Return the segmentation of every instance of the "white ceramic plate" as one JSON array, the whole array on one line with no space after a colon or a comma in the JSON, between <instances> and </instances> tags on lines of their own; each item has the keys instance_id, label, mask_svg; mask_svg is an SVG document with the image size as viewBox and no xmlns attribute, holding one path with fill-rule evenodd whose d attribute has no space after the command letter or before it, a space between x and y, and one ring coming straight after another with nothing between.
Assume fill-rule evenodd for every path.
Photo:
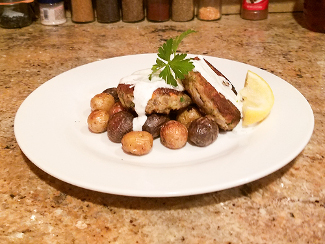
<instances>
[{"instance_id":1,"label":"white ceramic plate","mask_svg":"<svg viewBox=\"0 0 325 244\"><path fill-rule=\"evenodd\" d=\"M265 176L279 169L295 158L303 149L310 139L314 125L313 113L309 104L303 96L290 84L278 77L261 69L238 62L208 56L204 57L216 67L240 90L243 86L247 70L251 70L264 78L270 85L274 93L275 99L273 110L267 119L246 133L240 134L233 132L221 133L216 142L205 148L196 147L189 145L179 150L170 150L161 145L159 139L154 141L154 145L150 154L141 157L128 155L122 152L121 145L110 142L106 134L94 134L89 132L87 126L87 118L90 112L90 98L107 88L116 86L121 78L141 69L150 68L155 61L157 54L144 54L112 58L77 67L46 82L28 96L17 112L14 126L16 138L21 149L32 162L47 173L61 180L80 187L102 192L130 196L163 197L191 195L216 191L244 184Z\"/></svg>"}]
</instances>

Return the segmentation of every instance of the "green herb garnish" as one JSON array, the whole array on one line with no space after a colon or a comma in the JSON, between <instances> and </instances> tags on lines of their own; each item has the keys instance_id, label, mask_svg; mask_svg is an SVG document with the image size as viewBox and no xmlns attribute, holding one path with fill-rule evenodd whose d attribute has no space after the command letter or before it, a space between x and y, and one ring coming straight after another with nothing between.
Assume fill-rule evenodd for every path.
<instances>
[{"instance_id":1,"label":"green herb garnish","mask_svg":"<svg viewBox=\"0 0 325 244\"><path fill-rule=\"evenodd\" d=\"M167 84L173 85L175 87L178 85L176 79L184 79L186 74L194 69L194 65L189 58L186 58L187 54L176 54L179 45L184 38L191 33L196 32L193 30L187 30L180 35L175 38L168 39L158 50L158 57L155 64L151 68L152 72L149 76L150 81L153 74L160 70L159 77L165 80Z\"/></svg>"}]
</instances>

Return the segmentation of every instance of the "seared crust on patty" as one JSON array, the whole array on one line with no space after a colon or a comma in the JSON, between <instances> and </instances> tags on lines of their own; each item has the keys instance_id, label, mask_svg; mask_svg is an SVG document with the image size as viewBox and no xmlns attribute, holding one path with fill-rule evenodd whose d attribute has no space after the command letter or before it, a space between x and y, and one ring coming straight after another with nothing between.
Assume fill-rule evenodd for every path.
<instances>
[{"instance_id":1,"label":"seared crust on patty","mask_svg":"<svg viewBox=\"0 0 325 244\"><path fill-rule=\"evenodd\" d=\"M199 72L190 71L182 82L186 90L190 95L194 103L196 103L201 110L208 115L211 115L221 129L226 130L232 130L239 122L241 118L241 113L233 103L226 99L224 95L218 92Z\"/></svg>"},{"instance_id":2,"label":"seared crust on patty","mask_svg":"<svg viewBox=\"0 0 325 244\"><path fill-rule=\"evenodd\" d=\"M191 98L186 94L184 92L178 91L174 89L164 88L158 88L153 92L152 97L148 102L145 110L147 114L158 113L169 114L171 110L176 110L184 108L191 104L192 102ZM129 84L122 84L117 85L117 92L120 100L123 106L127 108L134 109L134 105L133 101L134 97L133 93L134 89L134 86Z\"/></svg>"}]
</instances>

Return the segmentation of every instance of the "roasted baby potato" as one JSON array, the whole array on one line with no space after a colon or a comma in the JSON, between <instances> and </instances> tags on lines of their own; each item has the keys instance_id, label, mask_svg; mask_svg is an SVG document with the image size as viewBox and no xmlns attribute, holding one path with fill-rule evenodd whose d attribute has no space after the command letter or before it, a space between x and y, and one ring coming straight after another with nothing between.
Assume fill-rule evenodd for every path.
<instances>
[{"instance_id":1,"label":"roasted baby potato","mask_svg":"<svg viewBox=\"0 0 325 244\"><path fill-rule=\"evenodd\" d=\"M118 102L119 100L118 94L117 93L117 89L116 87L112 87L112 88L105 89L102 93L106 93L112 95L114 98L115 102Z\"/></svg>"},{"instance_id":2,"label":"roasted baby potato","mask_svg":"<svg viewBox=\"0 0 325 244\"><path fill-rule=\"evenodd\" d=\"M97 94L91 99L90 104L90 106L92 111L97 110L102 110L109 111L111 107L112 107L115 102L114 98L112 95L105 93L99 93L101 94Z\"/></svg>"},{"instance_id":3,"label":"roasted baby potato","mask_svg":"<svg viewBox=\"0 0 325 244\"><path fill-rule=\"evenodd\" d=\"M163 124L169 121L169 117L167 115L159 114L152 114L148 116L146 121L142 128L143 131L146 131L152 134L153 138L155 138L159 137L160 133L160 130Z\"/></svg>"},{"instance_id":4,"label":"roasted baby potato","mask_svg":"<svg viewBox=\"0 0 325 244\"><path fill-rule=\"evenodd\" d=\"M189 127L188 132L188 138L189 142L194 144L195 145L200 147L204 147L209 145L215 141L217 139L219 131L219 128L216 122L212 119L207 116L205 116L197 119L192 122Z\"/></svg>"},{"instance_id":5,"label":"roasted baby potato","mask_svg":"<svg viewBox=\"0 0 325 244\"><path fill-rule=\"evenodd\" d=\"M187 129L188 129L192 121L202 116L198 108L193 106L190 106L180 112L177 116L176 120L181 123L185 125Z\"/></svg>"},{"instance_id":6,"label":"roasted baby potato","mask_svg":"<svg viewBox=\"0 0 325 244\"><path fill-rule=\"evenodd\" d=\"M119 102L115 102L112 106L109 111L109 116L111 117L116 113L122 111L126 111L126 110L121 103L122 102L117 101Z\"/></svg>"},{"instance_id":7,"label":"roasted baby potato","mask_svg":"<svg viewBox=\"0 0 325 244\"><path fill-rule=\"evenodd\" d=\"M153 137L149 132L143 131L131 131L123 136L122 141L121 139L122 147L123 151L130 154L139 156L144 155L149 153L152 148L153 144Z\"/></svg>"},{"instance_id":8,"label":"roasted baby potato","mask_svg":"<svg viewBox=\"0 0 325 244\"><path fill-rule=\"evenodd\" d=\"M126 111L122 111L115 114L109 119L107 127L107 134L109 138L112 142L119 143L120 143L124 135L129 132L132 131L133 127L133 118L134 118L132 114Z\"/></svg>"},{"instance_id":9,"label":"roasted baby potato","mask_svg":"<svg viewBox=\"0 0 325 244\"><path fill-rule=\"evenodd\" d=\"M107 111L103 110L94 110L96 111L92 111L88 117L87 121L89 130L92 132L97 133L101 133L105 131L106 131L108 123L109 117L109 115Z\"/></svg>"},{"instance_id":10,"label":"roasted baby potato","mask_svg":"<svg viewBox=\"0 0 325 244\"><path fill-rule=\"evenodd\" d=\"M175 120L171 120L167 122L161 127L160 134L160 139L162 144L168 148L173 149L178 149L184 147L187 141L188 137L188 131L186 127L181 123Z\"/></svg>"}]
</instances>

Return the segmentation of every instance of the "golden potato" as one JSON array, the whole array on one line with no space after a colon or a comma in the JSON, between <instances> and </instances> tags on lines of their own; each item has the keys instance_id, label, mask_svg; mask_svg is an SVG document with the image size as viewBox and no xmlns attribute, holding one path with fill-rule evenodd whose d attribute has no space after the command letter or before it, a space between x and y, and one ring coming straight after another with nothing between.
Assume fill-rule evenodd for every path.
<instances>
[{"instance_id":1,"label":"golden potato","mask_svg":"<svg viewBox=\"0 0 325 244\"><path fill-rule=\"evenodd\" d=\"M90 106L92 111L97 110L102 110L109 111L111 107L112 107L115 102L114 98L112 95L105 93L101 93L96 95L91 99L90 104Z\"/></svg>"},{"instance_id":2,"label":"golden potato","mask_svg":"<svg viewBox=\"0 0 325 244\"><path fill-rule=\"evenodd\" d=\"M89 130L95 133L101 133L107 130L107 126L109 119L109 115L107 111L103 110L94 110L96 111L92 111L88 117L87 121Z\"/></svg>"},{"instance_id":3,"label":"golden potato","mask_svg":"<svg viewBox=\"0 0 325 244\"><path fill-rule=\"evenodd\" d=\"M173 149L178 149L184 147L187 141L188 137L188 131L186 127L186 126L179 122L174 120L171 120L167 122L161 127L160 134L160 139L162 144L168 148Z\"/></svg>"},{"instance_id":4,"label":"golden potato","mask_svg":"<svg viewBox=\"0 0 325 244\"><path fill-rule=\"evenodd\" d=\"M122 145L122 148L124 152L139 156L144 155L149 153L153 145L153 139L152 135L148 132L144 131L132 131L124 135L121 141Z\"/></svg>"},{"instance_id":5,"label":"golden potato","mask_svg":"<svg viewBox=\"0 0 325 244\"><path fill-rule=\"evenodd\" d=\"M177 116L176 120L181 123L185 125L187 129L188 129L192 121L201 117L203 116L201 114L197 107L190 106L180 112Z\"/></svg>"}]
</instances>

